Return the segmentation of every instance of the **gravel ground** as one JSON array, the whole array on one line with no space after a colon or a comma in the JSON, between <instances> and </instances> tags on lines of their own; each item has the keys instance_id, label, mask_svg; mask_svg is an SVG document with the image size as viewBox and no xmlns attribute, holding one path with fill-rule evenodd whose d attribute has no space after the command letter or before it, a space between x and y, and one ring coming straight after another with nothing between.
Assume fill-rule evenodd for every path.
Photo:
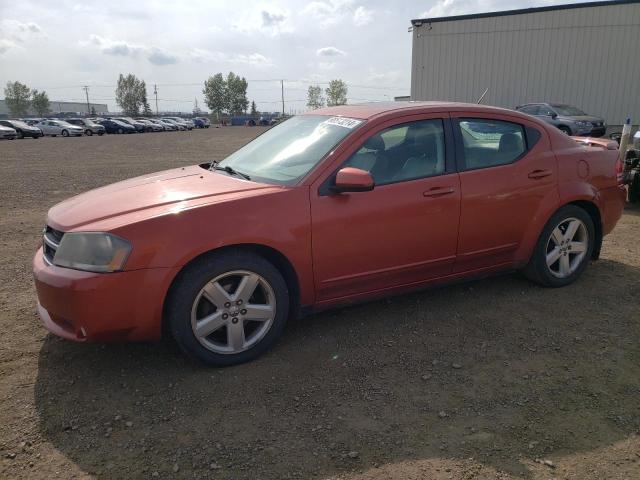
<instances>
[{"instance_id":1,"label":"gravel ground","mask_svg":"<svg viewBox=\"0 0 640 480\"><path fill-rule=\"evenodd\" d=\"M135 175L220 158L262 130L240 127L160 134L0 141L0 227L2 252L0 264L0 422L0 477L32 479L68 478L329 479L639 479L640 470L640 209L628 209L613 234L606 238L601 260L592 264L577 284L558 290L541 289L513 274L323 313L290 323L281 342L268 354L250 364L224 369L206 369L185 359L170 341L157 344L75 344L47 335L37 316L29 261L38 245L47 208L70 195Z\"/></svg>"}]
</instances>

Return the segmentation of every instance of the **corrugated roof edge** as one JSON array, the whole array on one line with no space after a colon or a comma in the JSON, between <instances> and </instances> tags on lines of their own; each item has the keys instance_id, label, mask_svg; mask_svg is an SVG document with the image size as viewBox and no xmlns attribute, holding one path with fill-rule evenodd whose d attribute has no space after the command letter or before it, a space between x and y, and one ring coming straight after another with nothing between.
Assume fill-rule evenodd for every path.
<instances>
[{"instance_id":1,"label":"corrugated roof edge","mask_svg":"<svg viewBox=\"0 0 640 480\"><path fill-rule=\"evenodd\" d=\"M496 17L504 16L525 14L542 12L560 10L567 10L580 8L619 5L640 3L640 0L611 0L605 1L586 2L549 6L528 8L475 14L428 18L411 20L411 25L420 26L415 24L432 23L472 19Z\"/></svg>"}]
</instances>

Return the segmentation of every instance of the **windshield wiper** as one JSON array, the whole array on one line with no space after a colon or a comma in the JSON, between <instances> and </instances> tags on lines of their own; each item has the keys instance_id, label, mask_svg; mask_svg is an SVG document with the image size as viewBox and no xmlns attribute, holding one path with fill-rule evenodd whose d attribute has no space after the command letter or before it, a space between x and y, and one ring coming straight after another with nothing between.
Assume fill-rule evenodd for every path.
<instances>
[{"instance_id":1,"label":"windshield wiper","mask_svg":"<svg viewBox=\"0 0 640 480\"><path fill-rule=\"evenodd\" d=\"M250 176L244 173L238 171L229 166L225 166L223 167L219 166L217 161L212 161L210 166L209 168L210 172L211 170L224 171L231 175L239 176L247 180L251 180Z\"/></svg>"}]
</instances>

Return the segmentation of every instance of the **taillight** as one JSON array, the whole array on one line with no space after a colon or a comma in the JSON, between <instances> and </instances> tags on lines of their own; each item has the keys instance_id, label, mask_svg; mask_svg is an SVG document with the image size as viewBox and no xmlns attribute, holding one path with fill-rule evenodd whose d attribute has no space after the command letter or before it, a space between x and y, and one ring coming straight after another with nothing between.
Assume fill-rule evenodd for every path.
<instances>
[{"instance_id":1,"label":"taillight","mask_svg":"<svg viewBox=\"0 0 640 480\"><path fill-rule=\"evenodd\" d=\"M619 186L624 184L624 164L622 160L621 161L620 156L618 156L615 167L616 174L616 178Z\"/></svg>"}]
</instances>

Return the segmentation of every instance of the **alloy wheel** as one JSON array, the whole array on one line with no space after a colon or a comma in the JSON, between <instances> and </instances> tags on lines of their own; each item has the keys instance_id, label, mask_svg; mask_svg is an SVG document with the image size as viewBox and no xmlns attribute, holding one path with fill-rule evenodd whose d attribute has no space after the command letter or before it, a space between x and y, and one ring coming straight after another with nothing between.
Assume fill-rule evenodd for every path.
<instances>
[{"instance_id":1,"label":"alloy wheel","mask_svg":"<svg viewBox=\"0 0 640 480\"><path fill-rule=\"evenodd\" d=\"M552 275L558 278L567 278L577 270L584 260L588 248L589 238L586 226L581 220L572 217L563 219L552 232L547 242L546 253L546 263L549 270Z\"/></svg>"},{"instance_id":2,"label":"alloy wheel","mask_svg":"<svg viewBox=\"0 0 640 480\"><path fill-rule=\"evenodd\" d=\"M273 323L276 315L276 301L273 289L264 277L254 272L243 270L235 270L220 275L208 282L200 291L196 297L191 310L191 326L196 339L207 349L219 354L235 354L249 349L256 344L267 334Z\"/></svg>"}]
</instances>

